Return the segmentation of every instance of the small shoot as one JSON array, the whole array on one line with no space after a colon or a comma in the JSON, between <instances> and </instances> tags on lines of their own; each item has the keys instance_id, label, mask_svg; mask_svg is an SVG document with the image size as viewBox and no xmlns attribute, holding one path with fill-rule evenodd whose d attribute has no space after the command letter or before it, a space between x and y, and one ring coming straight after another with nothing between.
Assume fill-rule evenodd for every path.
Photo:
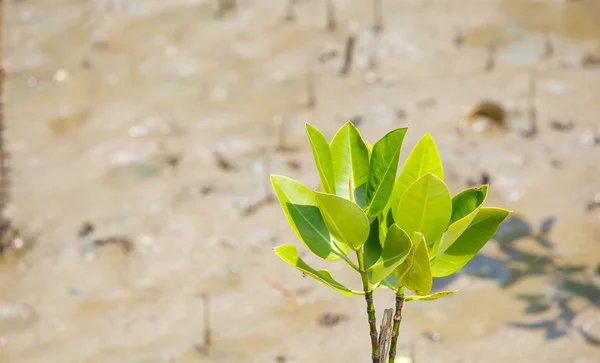
<instances>
[{"instance_id":1,"label":"small shoot","mask_svg":"<svg viewBox=\"0 0 600 363\"><path fill-rule=\"evenodd\" d=\"M327 261L344 260L360 278L362 289L357 289L341 284L326 270L316 270L300 258L295 244L287 244L275 248L275 253L288 264L346 296L365 295L372 363L395 362L399 329L404 303L416 300L426 301L439 299L453 294L458 291L432 291L433 279L457 273L492 238L499 226L510 212L504 209L484 206L489 186L472 187L452 196L444 181L444 174L440 155L431 135L427 134L418 142L399 172L400 150L408 128L393 129L372 145L363 139L359 130L349 121L337 131L330 143L315 126L307 125L306 129L320 179L321 191L314 190L297 181L278 175L271 176L273 186L288 221L297 236L311 252ZM395 309L387 309L378 335L372 291L380 287L392 290L395 297ZM355 263L347 254L352 250L356 255ZM405 295L406 290L412 291L415 295Z\"/></svg>"}]
</instances>

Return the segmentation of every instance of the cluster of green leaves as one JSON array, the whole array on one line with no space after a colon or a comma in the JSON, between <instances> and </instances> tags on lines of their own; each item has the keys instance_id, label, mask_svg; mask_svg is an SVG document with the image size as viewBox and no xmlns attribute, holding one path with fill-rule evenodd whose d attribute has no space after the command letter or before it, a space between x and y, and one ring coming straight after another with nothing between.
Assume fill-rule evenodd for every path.
<instances>
[{"instance_id":1,"label":"cluster of green leaves","mask_svg":"<svg viewBox=\"0 0 600 363\"><path fill-rule=\"evenodd\" d=\"M306 129L321 181L321 191L314 191L299 182L284 176L271 175L274 189L289 223L300 240L317 256L329 261L344 260L356 271L367 274L371 288L386 287L396 291L405 287L414 292L415 296L406 296L406 300L435 299L452 292L431 293L432 278L451 275L463 267L485 244L495 233L500 224L509 214L508 210L482 206L487 196L488 186L467 189L452 197L445 183L441 159L432 137L427 133L413 149L398 175L400 150L408 128L398 128L388 133L373 145L365 142L357 128L348 121L336 134L330 144L319 130L307 124ZM364 291L354 291L335 280L327 270L316 270L306 264L299 256L294 244L286 244L275 248L276 254L289 264L345 295L364 294ZM350 249L360 252L364 258L362 269L347 256Z\"/></svg>"}]
</instances>

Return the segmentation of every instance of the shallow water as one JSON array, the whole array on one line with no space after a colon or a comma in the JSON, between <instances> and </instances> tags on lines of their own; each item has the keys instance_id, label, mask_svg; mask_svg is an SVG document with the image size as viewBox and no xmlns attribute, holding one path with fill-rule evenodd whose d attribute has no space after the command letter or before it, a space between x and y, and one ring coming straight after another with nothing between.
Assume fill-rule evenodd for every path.
<instances>
[{"instance_id":1,"label":"shallow water","mask_svg":"<svg viewBox=\"0 0 600 363\"><path fill-rule=\"evenodd\" d=\"M283 6L275 1L240 1L238 12L217 20L213 1L113 1L27 0L7 2L5 35L7 141L10 145L13 183L10 216L28 238L28 248L6 257L0 267L0 362L45 362L265 362L282 354L298 362L356 361L369 355L363 300L344 298L285 266L272 253L273 246L295 240L277 203L267 204L246 216L244 210L264 196L266 171L288 175L315 187L319 180L303 130L305 121L317 125L328 138L348 119L360 116L360 130L372 141L393 127L410 126L404 150L414 145L423 133L431 132L443 156L448 183L454 195L484 171L492 177L489 203L515 211L496 238L458 277L436 281L436 288L463 290L444 301L407 303L402 332L403 353L414 342L418 361L532 362L594 362L599 352L592 339L600 337L600 284L596 270L600 262L600 209L587 211L585 206L600 190L600 147L579 142L585 132L600 132L599 68L563 67L566 62L598 49L599 1L535 2L514 0L433 2L409 1L386 4L386 29L372 46L370 6L339 1L339 30L327 34L321 2L298 1L296 23L283 23ZM306 108L307 59L343 47L347 28L357 24L357 53L350 75L340 78L341 56L315 63L317 106ZM508 108L508 132L475 134L461 123L470 107L484 99L493 99ZM114 245L100 246L91 259L77 235L83 221L95 224L94 238L127 235L136 247L128 255ZM539 133L531 139L522 136L530 69L536 68ZM209 293L214 345L207 355L197 348L204 340L204 317L201 293ZM327 264L307 255L307 263L328 268L336 278L358 289L358 282L341 263ZM264 156L262 149L277 144L277 121L286 123L286 140L296 150ZM344 313L349 318L333 327L318 326L317 319L324 312ZM492 72L484 72L487 43L498 42L497 61ZM561 133L548 126L551 120L573 120L574 128ZM378 291L378 315L393 303L388 291ZM272 281L297 294L297 306L291 306ZM456 48L451 40L456 28L464 31L466 47ZM544 56L544 31L551 35L555 54ZM226 170L219 166L215 151L231 166ZM368 69L374 53L379 68ZM427 337L434 333L442 339L436 342Z\"/></svg>"}]
</instances>

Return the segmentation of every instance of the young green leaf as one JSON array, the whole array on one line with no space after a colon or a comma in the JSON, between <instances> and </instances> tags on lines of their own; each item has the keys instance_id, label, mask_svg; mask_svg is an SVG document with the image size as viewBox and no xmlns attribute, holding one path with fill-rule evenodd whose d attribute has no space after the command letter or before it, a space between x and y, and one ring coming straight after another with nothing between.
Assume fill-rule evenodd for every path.
<instances>
[{"instance_id":1,"label":"young green leaf","mask_svg":"<svg viewBox=\"0 0 600 363\"><path fill-rule=\"evenodd\" d=\"M449 191L443 181L431 173L427 173L408 187L402 196L394 218L399 227L403 229L407 234L411 235L415 232L421 232L430 246L440 239L449 222L452 212L452 205Z\"/></svg>"},{"instance_id":2,"label":"young green leaf","mask_svg":"<svg viewBox=\"0 0 600 363\"><path fill-rule=\"evenodd\" d=\"M364 207L365 203L365 193L369 170L369 152L366 145L359 132L351 122L347 122L336 134L333 139L330 146L333 165L333 172L335 179L335 188L336 194L350 200L351 192L353 198L359 206ZM354 186L354 189L362 192L349 191L349 184Z\"/></svg>"},{"instance_id":3,"label":"young green leaf","mask_svg":"<svg viewBox=\"0 0 600 363\"><path fill-rule=\"evenodd\" d=\"M457 239L468 227L477 215L487 196L488 186L484 184L481 189L469 188L458 194L452 200L452 215L449 226L443 234L439 244L434 249L436 258L442 255Z\"/></svg>"},{"instance_id":4,"label":"young green leaf","mask_svg":"<svg viewBox=\"0 0 600 363\"><path fill-rule=\"evenodd\" d=\"M375 284L380 282L391 274L399 265L405 261L411 249L412 245L410 237L394 223L388 231L386 237L381 257L373 266L372 271L372 283Z\"/></svg>"},{"instance_id":5,"label":"young green leaf","mask_svg":"<svg viewBox=\"0 0 600 363\"><path fill-rule=\"evenodd\" d=\"M358 247L365 243L368 237L370 229L369 220L363 211L358 205L347 199L331 194L315 192L317 204L324 218L326 226L330 232L336 239L349 245L354 248Z\"/></svg>"},{"instance_id":6,"label":"young green leaf","mask_svg":"<svg viewBox=\"0 0 600 363\"><path fill-rule=\"evenodd\" d=\"M443 169L441 159L437 148L430 134L426 134L416 145L409 155L396 181L390 201L389 205L395 218L395 213L399 202L406 189L412 184L427 173L431 173L443 181L444 177Z\"/></svg>"},{"instance_id":7,"label":"young green leaf","mask_svg":"<svg viewBox=\"0 0 600 363\"><path fill-rule=\"evenodd\" d=\"M377 216L386 206L392 192L397 171L400 151L403 140L408 128L399 128L388 133L374 145L371 157L367 187L366 198L367 203L365 209L368 216Z\"/></svg>"},{"instance_id":8,"label":"young green leaf","mask_svg":"<svg viewBox=\"0 0 600 363\"><path fill-rule=\"evenodd\" d=\"M413 239L414 257L414 261L412 266L402 280L402 284L418 295L428 295L432 288L432 276L427 247L423 234L416 233Z\"/></svg>"},{"instance_id":9,"label":"young green leaf","mask_svg":"<svg viewBox=\"0 0 600 363\"><path fill-rule=\"evenodd\" d=\"M335 187L334 171L330 147L326 139L320 131L310 124L306 124L306 129L311 146L314 158L321 180L323 191L333 194L336 192Z\"/></svg>"},{"instance_id":10,"label":"young green leaf","mask_svg":"<svg viewBox=\"0 0 600 363\"><path fill-rule=\"evenodd\" d=\"M417 300L436 300L442 297L444 297L459 292L459 290L455 290L453 291L442 291L438 292L428 295L420 296L418 295L404 296L404 300L407 302Z\"/></svg>"},{"instance_id":11,"label":"young green leaf","mask_svg":"<svg viewBox=\"0 0 600 363\"><path fill-rule=\"evenodd\" d=\"M496 232L499 226L510 213L508 210L498 208L482 207L470 225L446 251L439 257L435 261L432 266L432 272L434 277L442 277L450 275L456 272L472 259L475 255Z\"/></svg>"},{"instance_id":12,"label":"young green leaf","mask_svg":"<svg viewBox=\"0 0 600 363\"><path fill-rule=\"evenodd\" d=\"M328 270L315 270L304 262L298 255L295 245L291 244L286 244L276 247L274 250L277 255L284 261L299 270L321 282L331 287L345 296L350 296L355 292L333 279Z\"/></svg>"},{"instance_id":13,"label":"young green leaf","mask_svg":"<svg viewBox=\"0 0 600 363\"><path fill-rule=\"evenodd\" d=\"M372 222L371 222L369 235L363 247L364 251L364 255L365 269L369 269L380 257L383 249L380 242L379 231L379 222L377 218Z\"/></svg>"},{"instance_id":14,"label":"young green leaf","mask_svg":"<svg viewBox=\"0 0 600 363\"><path fill-rule=\"evenodd\" d=\"M274 190L290 225L300 240L314 253L318 256L327 260L338 260L347 254L348 250L348 246L332 239L326 225L322 215L317 205L316 197L310 189L301 183L290 178L278 175L272 175L271 178Z\"/></svg>"},{"instance_id":15,"label":"young green leaf","mask_svg":"<svg viewBox=\"0 0 600 363\"><path fill-rule=\"evenodd\" d=\"M404 262L397 266L393 273L395 284L394 286L398 288L403 286L403 282L404 278L412 268L414 263L415 254L416 248L416 243L419 239L423 238L421 233L415 232L412 241L412 246ZM385 279L389 281L391 279Z\"/></svg>"}]
</instances>

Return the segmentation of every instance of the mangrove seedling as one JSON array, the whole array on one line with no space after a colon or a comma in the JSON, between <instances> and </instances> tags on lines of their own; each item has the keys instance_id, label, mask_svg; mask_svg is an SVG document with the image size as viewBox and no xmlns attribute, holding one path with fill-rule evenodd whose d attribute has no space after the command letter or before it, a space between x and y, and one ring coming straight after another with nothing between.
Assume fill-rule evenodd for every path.
<instances>
[{"instance_id":1,"label":"mangrove seedling","mask_svg":"<svg viewBox=\"0 0 600 363\"><path fill-rule=\"evenodd\" d=\"M346 296L361 295L365 298L373 363L385 362L386 358L379 347L386 339L378 339L373 293L379 287L388 288L394 293L395 299L391 338L389 346L389 362L394 362L403 307L406 302L417 300L433 300L452 294L458 291L443 291L432 293L432 279L452 275L466 265L495 233L501 223L509 214L509 210L483 206L488 190L487 184L477 188L469 188L452 197L446 185L440 156L431 135L426 134L410 153L398 176L400 150L408 128L399 128L389 132L373 145L365 141L358 130L351 122L346 122L329 142L317 128L307 124L306 129L320 178L320 191L314 190L297 181L281 175L271 175L273 188L292 230L311 252L327 261L344 261L357 273L362 286L359 290L348 287L337 281L326 268L318 271L302 260L294 243L275 247L274 252L288 264ZM415 294L405 295L405 290L410 290Z\"/></svg>"}]
</instances>

